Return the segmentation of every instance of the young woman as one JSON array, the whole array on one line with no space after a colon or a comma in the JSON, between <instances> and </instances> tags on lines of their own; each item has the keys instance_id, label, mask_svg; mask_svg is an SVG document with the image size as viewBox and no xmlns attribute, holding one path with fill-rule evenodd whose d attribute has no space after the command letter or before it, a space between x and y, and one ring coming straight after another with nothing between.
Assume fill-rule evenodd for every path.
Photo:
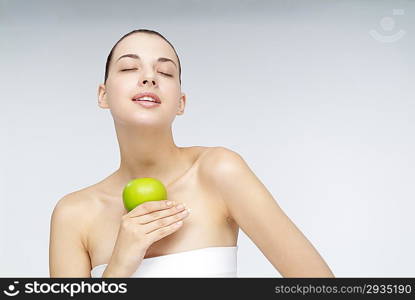
<instances>
[{"instance_id":1,"label":"young woman","mask_svg":"<svg viewBox=\"0 0 415 300\"><path fill-rule=\"evenodd\" d=\"M110 110L113 118L120 150L120 166L115 172L96 184L68 194L58 201L51 216L49 263L50 277L191 277L209 277L236 276L236 260L238 229L242 229L252 240L283 277L333 277L331 270L313 246L285 214L269 192L238 153L224 147L177 147L172 136L172 123L176 116L184 113L186 96L181 90L181 64L174 47L158 32L142 29L125 34L114 46L107 59L104 82L98 89L98 107ZM141 177L153 177L164 183L168 193L168 199L144 203L127 213L122 203L122 190L129 180Z\"/></svg>"}]
</instances>

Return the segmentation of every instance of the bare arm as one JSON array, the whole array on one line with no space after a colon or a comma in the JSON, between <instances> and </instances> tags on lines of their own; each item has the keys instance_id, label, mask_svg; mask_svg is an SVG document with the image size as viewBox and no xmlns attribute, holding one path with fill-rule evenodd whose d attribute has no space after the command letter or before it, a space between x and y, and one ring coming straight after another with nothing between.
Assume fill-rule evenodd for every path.
<instances>
[{"instance_id":1,"label":"bare arm","mask_svg":"<svg viewBox=\"0 0 415 300\"><path fill-rule=\"evenodd\" d=\"M270 193L250 169L241 156L234 151L221 147L217 147L211 156L207 159L204 172L212 182L219 190L225 202L232 217L262 252L283 277L335 277L328 266L313 246L282 210Z\"/></svg>"},{"instance_id":2,"label":"bare arm","mask_svg":"<svg viewBox=\"0 0 415 300\"><path fill-rule=\"evenodd\" d=\"M91 265L88 253L82 239L82 227L84 223L82 219L81 208L79 204L79 199L77 199L76 194L69 194L58 201L54 209L51 217L50 230L49 257L49 267L50 277L81 277L85 278L90 276Z\"/></svg>"}]
</instances>

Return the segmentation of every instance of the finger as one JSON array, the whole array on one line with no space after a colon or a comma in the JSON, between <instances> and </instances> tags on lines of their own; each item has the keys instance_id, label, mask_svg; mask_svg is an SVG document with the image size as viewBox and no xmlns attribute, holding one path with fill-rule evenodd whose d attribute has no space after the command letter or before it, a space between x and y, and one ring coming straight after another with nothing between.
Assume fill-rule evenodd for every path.
<instances>
[{"instance_id":1,"label":"finger","mask_svg":"<svg viewBox=\"0 0 415 300\"><path fill-rule=\"evenodd\" d=\"M185 205L181 203L180 203L175 206L167 209L156 211L142 215L138 217L135 217L139 224L143 225L159 219L174 215L186 209Z\"/></svg>"},{"instance_id":2,"label":"finger","mask_svg":"<svg viewBox=\"0 0 415 300\"><path fill-rule=\"evenodd\" d=\"M140 216L156 211L170 208L174 205L174 201L168 200L160 200L158 201L148 201L141 204L136 207L129 212L128 211L127 216L131 217L135 217Z\"/></svg>"},{"instance_id":3,"label":"finger","mask_svg":"<svg viewBox=\"0 0 415 300\"><path fill-rule=\"evenodd\" d=\"M162 227L147 234L148 237L152 242L153 243L175 232L182 227L183 223L183 221L179 221L173 223L168 226Z\"/></svg>"},{"instance_id":4,"label":"finger","mask_svg":"<svg viewBox=\"0 0 415 300\"><path fill-rule=\"evenodd\" d=\"M189 214L189 210L185 209L184 210L180 212L170 216L164 218L158 219L143 225L141 225L145 233L150 233L153 231L158 230L164 227L167 227L186 218Z\"/></svg>"}]
</instances>

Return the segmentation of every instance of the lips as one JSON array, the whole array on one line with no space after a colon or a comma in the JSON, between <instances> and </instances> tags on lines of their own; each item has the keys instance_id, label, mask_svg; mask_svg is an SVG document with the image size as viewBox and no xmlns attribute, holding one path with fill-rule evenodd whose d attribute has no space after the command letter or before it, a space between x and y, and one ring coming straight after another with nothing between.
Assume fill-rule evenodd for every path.
<instances>
[{"instance_id":1,"label":"lips","mask_svg":"<svg viewBox=\"0 0 415 300\"><path fill-rule=\"evenodd\" d=\"M161 104L149 101L132 101L136 104L146 108L151 108L160 106Z\"/></svg>"},{"instance_id":2,"label":"lips","mask_svg":"<svg viewBox=\"0 0 415 300\"><path fill-rule=\"evenodd\" d=\"M150 92L145 92L137 94L132 97L132 101L143 101L152 102L149 100L140 100L140 98L147 97L148 97L152 98L155 102L156 103L160 104L161 102L160 98L155 94Z\"/></svg>"}]
</instances>

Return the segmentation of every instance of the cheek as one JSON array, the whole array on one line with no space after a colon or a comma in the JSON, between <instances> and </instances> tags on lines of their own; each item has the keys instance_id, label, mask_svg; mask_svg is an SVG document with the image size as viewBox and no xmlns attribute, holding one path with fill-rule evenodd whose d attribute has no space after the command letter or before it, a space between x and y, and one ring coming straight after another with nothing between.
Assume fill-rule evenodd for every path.
<instances>
[{"instance_id":1,"label":"cheek","mask_svg":"<svg viewBox=\"0 0 415 300\"><path fill-rule=\"evenodd\" d=\"M166 96L167 104L168 108L167 108L170 112L175 113L180 105L180 91L175 90L177 89L173 89L169 92L171 93L165 93L163 94L168 96Z\"/></svg>"},{"instance_id":2,"label":"cheek","mask_svg":"<svg viewBox=\"0 0 415 300\"><path fill-rule=\"evenodd\" d=\"M168 81L166 81L160 82L159 87L158 87L162 93L164 95L168 95L169 98L179 98L181 94L181 89L179 84L172 80Z\"/></svg>"},{"instance_id":3,"label":"cheek","mask_svg":"<svg viewBox=\"0 0 415 300\"><path fill-rule=\"evenodd\" d=\"M120 98L124 98L130 94L130 89L128 89L129 84L124 80L122 81L113 80L108 84L107 89L108 100L109 102L113 102Z\"/></svg>"}]
</instances>

